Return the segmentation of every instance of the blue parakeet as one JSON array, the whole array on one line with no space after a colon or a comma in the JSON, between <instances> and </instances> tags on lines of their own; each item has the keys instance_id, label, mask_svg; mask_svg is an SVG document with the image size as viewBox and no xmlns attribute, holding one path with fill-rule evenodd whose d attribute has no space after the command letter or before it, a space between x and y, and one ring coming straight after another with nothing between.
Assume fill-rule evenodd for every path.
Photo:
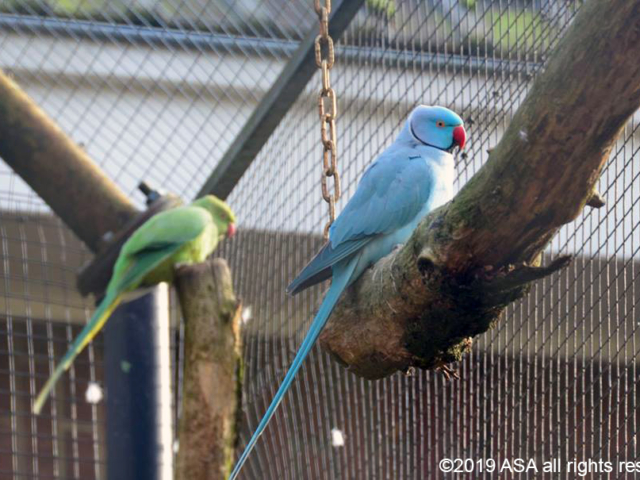
<instances>
[{"instance_id":1,"label":"blue parakeet","mask_svg":"<svg viewBox=\"0 0 640 480\"><path fill-rule=\"evenodd\" d=\"M413 110L398 137L366 170L355 193L330 229L330 239L290 285L286 291L295 294L326 279L332 278L331 285L282 383L230 476L230 480L235 479L260 435L264 430L318 337L343 291L369 267L388 254L397 246L406 242L422 218L433 209L449 201L453 197L454 160L451 153L455 147L462 148L467 140L461 117L449 110L438 106L418 106Z\"/></svg>"}]
</instances>

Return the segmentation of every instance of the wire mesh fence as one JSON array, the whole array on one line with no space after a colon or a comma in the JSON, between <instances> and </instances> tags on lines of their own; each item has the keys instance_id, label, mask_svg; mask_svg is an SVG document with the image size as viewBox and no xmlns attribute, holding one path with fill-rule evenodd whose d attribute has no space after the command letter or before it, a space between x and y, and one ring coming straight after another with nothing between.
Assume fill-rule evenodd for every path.
<instances>
[{"instance_id":1,"label":"wire mesh fence","mask_svg":"<svg viewBox=\"0 0 640 480\"><path fill-rule=\"evenodd\" d=\"M538 282L526 298L510 306L497 327L477 340L472 351L459 366L461 381L448 382L438 373L424 372L369 383L347 372L316 347L245 468L242 478L441 478L437 463L443 458L535 459L539 468L547 460L635 460L638 456L638 301L640 248L638 190L638 116L626 127L600 179L599 190L608 204L600 210L585 210L573 223L562 228L547 250L546 258L567 252L576 258L561 275ZM142 179L190 199L197 192L304 37L316 25L312 2L267 0L83 1L0 1L0 64L133 198L135 185ZM465 154L457 157L457 189L483 165L553 47L557 44L582 2L570 0L512 1L368 1L339 40L332 81L339 100L338 135L339 163L344 192L340 207L351 196L364 169L394 138L411 108L418 103L445 105L462 114L470 140ZM102 382L100 340L78 361L44 417L30 417L30 401L93 307L75 292L73 273L91 255L11 171L0 168L0 226L2 245L0 380L0 478L105 478L104 406L85 401L88 387ZM232 266L237 292L246 307L243 316L245 372L240 446L244 445L264 412L297 349L324 291L321 286L289 299L284 287L320 246L327 208L320 195L321 145L315 98L321 82L316 74L228 198L240 220L240 233L221 250ZM547 474L529 472L518 478L575 478L575 472ZM454 478L496 478L492 473L476 473ZM610 478L627 478L614 471Z\"/></svg>"},{"instance_id":2,"label":"wire mesh fence","mask_svg":"<svg viewBox=\"0 0 640 480\"><path fill-rule=\"evenodd\" d=\"M4 0L0 2L2 37L2 68L12 73L28 92L100 165L127 192L132 194L141 178L146 178L151 184L190 197L196 193L202 181L222 155L293 52L314 18L303 3L243 0L233 1L117 2L90 1L14 2Z\"/></svg>"},{"instance_id":3,"label":"wire mesh fence","mask_svg":"<svg viewBox=\"0 0 640 480\"><path fill-rule=\"evenodd\" d=\"M51 407L38 417L31 416L31 404L38 387L49 375L51 358L59 358L90 314L90 303L82 299L75 290L74 272L88 256L81 244L58 219L40 212L29 199L11 196L12 210L4 209L0 215L0 236L2 244L2 316L0 358L0 478L100 478L104 457L103 435L104 415L102 406L86 402L84 397L89 385L99 385L102 379L101 340L95 342L76 362L57 393Z\"/></svg>"}]
</instances>

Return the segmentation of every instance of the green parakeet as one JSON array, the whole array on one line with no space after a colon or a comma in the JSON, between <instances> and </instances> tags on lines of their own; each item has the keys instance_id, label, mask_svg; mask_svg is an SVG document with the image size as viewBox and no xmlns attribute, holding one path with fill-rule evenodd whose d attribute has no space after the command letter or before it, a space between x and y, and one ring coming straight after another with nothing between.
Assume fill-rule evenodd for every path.
<instances>
[{"instance_id":1,"label":"green parakeet","mask_svg":"<svg viewBox=\"0 0 640 480\"><path fill-rule=\"evenodd\" d=\"M90 320L74 342L42 389L33 406L34 413L38 414L58 379L70 366L76 357L101 329L111 314L120 303L124 294L140 287L150 286L164 281L171 282L174 274L174 266L178 264L192 264L202 262L212 253L223 238L232 236L235 232L235 216L227 204L213 196L209 195L196 200L189 205L158 213L138 228L122 247L104 297Z\"/></svg>"}]
</instances>

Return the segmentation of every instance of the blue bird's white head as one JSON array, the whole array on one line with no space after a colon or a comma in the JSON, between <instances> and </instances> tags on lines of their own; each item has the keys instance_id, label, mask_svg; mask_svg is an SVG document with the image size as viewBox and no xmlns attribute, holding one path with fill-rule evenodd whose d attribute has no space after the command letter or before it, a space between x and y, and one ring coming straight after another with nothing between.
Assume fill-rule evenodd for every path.
<instances>
[{"instance_id":1,"label":"blue bird's white head","mask_svg":"<svg viewBox=\"0 0 640 480\"><path fill-rule=\"evenodd\" d=\"M419 105L410 114L401 136L408 138L416 142L450 152L455 147L463 148L466 141L466 133L464 129L462 119L454 112L444 107Z\"/></svg>"}]
</instances>

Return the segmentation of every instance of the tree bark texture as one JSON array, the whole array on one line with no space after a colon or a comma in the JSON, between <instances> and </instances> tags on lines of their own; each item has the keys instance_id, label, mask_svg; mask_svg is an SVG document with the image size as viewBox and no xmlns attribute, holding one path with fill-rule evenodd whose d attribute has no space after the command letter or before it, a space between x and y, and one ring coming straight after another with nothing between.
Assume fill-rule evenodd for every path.
<instances>
[{"instance_id":1,"label":"tree bark texture","mask_svg":"<svg viewBox=\"0 0 640 480\"><path fill-rule=\"evenodd\" d=\"M575 219L587 203L599 204L594 188L603 166L623 126L640 105L640 1L621 0L609 1L591 0L583 6L543 72L538 77L498 145L491 152L488 161L451 202L428 215L403 247L384 258L362 276L341 299L321 337L321 343L338 361L356 374L369 378L380 378L411 367L432 368L458 360L470 347L472 337L493 327L506 305L524 294L528 282L549 274L567 264L567 259L561 258L545 268L538 268L539 255L561 226Z\"/></svg>"},{"instance_id":2,"label":"tree bark texture","mask_svg":"<svg viewBox=\"0 0 640 480\"><path fill-rule=\"evenodd\" d=\"M176 461L176 480L224 480L229 474L232 466L236 435L236 417L240 403L241 382L240 315L241 308L233 292L231 276L226 262L221 259L213 259L198 265L177 267L175 281L185 322L185 354L182 408L178 432L179 438L179 449Z\"/></svg>"}]
</instances>

